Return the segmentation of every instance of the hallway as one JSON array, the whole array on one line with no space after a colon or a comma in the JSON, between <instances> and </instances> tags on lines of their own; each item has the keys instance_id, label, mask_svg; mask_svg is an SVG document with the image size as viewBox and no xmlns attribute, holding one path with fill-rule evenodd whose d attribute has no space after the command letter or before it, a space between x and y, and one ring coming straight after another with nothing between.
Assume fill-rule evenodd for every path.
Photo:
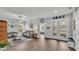
<instances>
[{"instance_id":1,"label":"hallway","mask_svg":"<svg viewBox=\"0 0 79 59\"><path fill-rule=\"evenodd\" d=\"M63 41L60 41L49 39L44 40L46 39L32 39L30 40L29 40L24 43L14 46L9 48L8 51L70 51L70 50L67 45L67 43Z\"/></svg>"}]
</instances>

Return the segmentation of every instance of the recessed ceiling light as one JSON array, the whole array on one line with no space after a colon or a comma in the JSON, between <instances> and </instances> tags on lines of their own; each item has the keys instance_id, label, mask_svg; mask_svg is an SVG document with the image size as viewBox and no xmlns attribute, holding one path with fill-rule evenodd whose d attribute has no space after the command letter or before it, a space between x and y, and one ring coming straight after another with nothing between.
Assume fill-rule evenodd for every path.
<instances>
[{"instance_id":1,"label":"recessed ceiling light","mask_svg":"<svg viewBox=\"0 0 79 59\"><path fill-rule=\"evenodd\" d=\"M57 10L55 10L54 13L57 13Z\"/></svg>"}]
</instances>

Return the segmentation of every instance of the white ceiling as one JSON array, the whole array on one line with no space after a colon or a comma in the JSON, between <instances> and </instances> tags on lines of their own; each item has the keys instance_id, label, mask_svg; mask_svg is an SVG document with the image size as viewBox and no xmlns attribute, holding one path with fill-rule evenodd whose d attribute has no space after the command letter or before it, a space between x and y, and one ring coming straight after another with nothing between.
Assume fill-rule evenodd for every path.
<instances>
[{"instance_id":1,"label":"white ceiling","mask_svg":"<svg viewBox=\"0 0 79 59\"><path fill-rule=\"evenodd\" d=\"M14 15L24 15L28 17L33 18L44 17L48 17L58 15L65 14L71 12L73 12L71 11L75 8L70 9L67 7L0 7L0 10L5 10L3 11L8 12L8 15L10 13ZM56 12L56 13L55 14L55 12Z\"/></svg>"}]
</instances>

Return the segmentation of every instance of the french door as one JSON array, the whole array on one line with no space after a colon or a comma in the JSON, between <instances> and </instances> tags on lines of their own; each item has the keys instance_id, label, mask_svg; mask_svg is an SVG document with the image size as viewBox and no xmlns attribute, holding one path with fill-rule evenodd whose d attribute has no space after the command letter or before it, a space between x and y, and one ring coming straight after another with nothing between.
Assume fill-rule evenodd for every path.
<instances>
[{"instance_id":1,"label":"french door","mask_svg":"<svg viewBox=\"0 0 79 59\"><path fill-rule=\"evenodd\" d=\"M52 37L56 39L58 39L58 20L56 19L52 21L54 22L51 24L53 24L52 29Z\"/></svg>"},{"instance_id":2,"label":"french door","mask_svg":"<svg viewBox=\"0 0 79 59\"><path fill-rule=\"evenodd\" d=\"M60 40L65 40L66 42L67 36L67 19L63 18L59 19L54 19L52 25L53 23L52 28L53 26L52 31L52 35L53 33L52 37L57 39Z\"/></svg>"},{"instance_id":3,"label":"french door","mask_svg":"<svg viewBox=\"0 0 79 59\"><path fill-rule=\"evenodd\" d=\"M58 19L58 33L59 39L64 40L68 39L67 38L67 19L63 18L62 19Z\"/></svg>"}]
</instances>

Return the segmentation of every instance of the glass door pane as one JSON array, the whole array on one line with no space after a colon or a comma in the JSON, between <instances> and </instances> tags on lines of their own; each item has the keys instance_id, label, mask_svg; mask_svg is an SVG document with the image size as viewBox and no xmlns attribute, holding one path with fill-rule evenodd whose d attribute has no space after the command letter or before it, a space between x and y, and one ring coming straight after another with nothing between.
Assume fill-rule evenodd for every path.
<instances>
[{"instance_id":1,"label":"glass door pane","mask_svg":"<svg viewBox=\"0 0 79 59\"><path fill-rule=\"evenodd\" d=\"M59 26L59 30L58 28L59 32L58 30L60 36L66 37L66 36L67 24L66 19L62 18L63 19L59 19L59 24L58 22Z\"/></svg>"},{"instance_id":2,"label":"glass door pane","mask_svg":"<svg viewBox=\"0 0 79 59\"><path fill-rule=\"evenodd\" d=\"M57 24L58 24L56 19L54 20L53 21L53 35L57 35Z\"/></svg>"}]
</instances>

